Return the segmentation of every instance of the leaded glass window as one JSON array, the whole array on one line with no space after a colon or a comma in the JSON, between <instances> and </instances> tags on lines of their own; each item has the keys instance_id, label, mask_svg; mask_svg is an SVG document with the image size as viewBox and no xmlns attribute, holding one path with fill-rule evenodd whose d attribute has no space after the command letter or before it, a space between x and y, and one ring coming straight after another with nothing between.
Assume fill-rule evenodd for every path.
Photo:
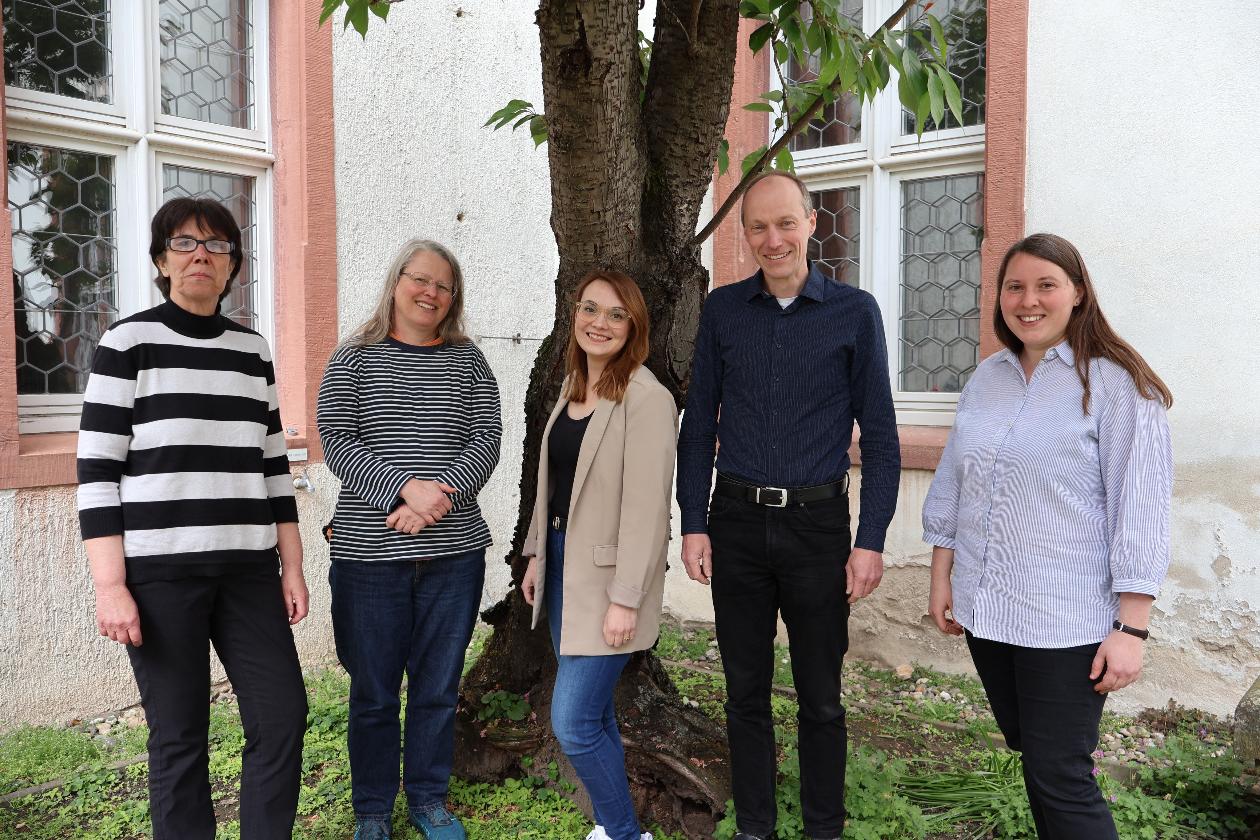
<instances>
[{"instance_id":1,"label":"leaded glass window","mask_svg":"<svg viewBox=\"0 0 1260 840\"><path fill-rule=\"evenodd\" d=\"M253 128L253 88L252 67L253 31L248 0L160 0L158 9L161 50L161 101L164 114L238 128Z\"/></svg>"},{"instance_id":2,"label":"leaded glass window","mask_svg":"<svg viewBox=\"0 0 1260 840\"><path fill-rule=\"evenodd\" d=\"M210 198L222 203L232 214L242 231L243 251L241 269L222 305L223 314L242 325L255 330L259 329L257 299L257 229L255 191L255 179L249 176L170 165L163 166L163 202L177 197L188 196Z\"/></svg>"},{"instance_id":3,"label":"leaded glass window","mask_svg":"<svg viewBox=\"0 0 1260 840\"><path fill-rule=\"evenodd\" d=\"M959 88L962 100L963 126L982 125L985 121L987 18L987 0L934 0L930 3L918 2L909 13L909 20L915 21L911 28L921 31L931 40L929 25L923 15L926 7L940 20L948 46L947 66ZM925 122L925 132L960 127L947 108L942 121L939 125L929 116ZM914 114L903 109L903 134L913 134L915 129Z\"/></svg>"},{"instance_id":4,"label":"leaded glass window","mask_svg":"<svg viewBox=\"0 0 1260 840\"><path fill-rule=\"evenodd\" d=\"M825 105L822 110L801 133L792 138L789 145L792 152L850 144L861 140L862 104L861 99L850 94L845 94L832 103ZM793 55L787 63L787 80L794 84L808 83L817 79L821 63L816 55L810 55L802 66ZM841 13L860 28L863 22L863 0L841 0ZM807 21L813 18L808 3L801 6L802 17Z\"/></svg>"},{"instance_id":5,"label":"leaded glass window","mask_svg":"<svg viewBox=\"0 0 1260 840\"><path fill-rule=\"evenodd\" d=\"M900 288L900 390L914 392L960 392L977 364L979 340L980 249L983 232L983 174L973 173L902 181Z\"/></svg>"},{"instance_id":6,"label":"leaded glass window","mask_svg":"<svg viewBox=\"0 0 1260 840\"><path fill-rule=\"evenodd\" d=\"M812 193L817 214L816 228L808 246L808 257L828 276L837 281L854 286L859 286L860 252L860 190L857 186L818 191Z\"/></svg>"},{"instance_id":7,"label":"leaded glass window","mask_svg":"<svg viewBox=\"0 0 1260 840\"><path fill-rule=\"evenodd\" d=\"M108 0L4 0L3 6L5 83L23 89L96 102L107 103L111 101L110 9Z\"/></svg>"},{"instance_id":8,"label":"leaded glass window","mask_svg":"<svg viewBox=\"0 0 1260 840\"><path fill-rule=\"evenodd\" d=\"M96 345L106 329L117 319L116 227L115 166L111 156L23 143L8 143L8 203L13 225L13 281L19 394L77 394L83 392Z\"/></svg>"}]
</instances>

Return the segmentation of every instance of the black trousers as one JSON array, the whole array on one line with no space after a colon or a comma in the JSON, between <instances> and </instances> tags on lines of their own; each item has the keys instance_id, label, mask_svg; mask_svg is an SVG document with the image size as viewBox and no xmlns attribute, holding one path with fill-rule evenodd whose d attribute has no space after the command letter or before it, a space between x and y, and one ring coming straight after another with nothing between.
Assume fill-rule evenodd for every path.
<instances>
[{"instance_id":1,"label":"black trousers","mask_svg":"<svg viewBox=\"0 0 1260 840\"><path fill-rule=\"evenodd\" d=\"M733 795L740 831L767 837L776 824L776 753L770 702L773 668L773 643L780 611L788 631L794 684L798 694L799 756L804 829L811 837L832 838L842 834L845 817L844 788L847 733L841 697L841 667L848 645L848 605L845 593L845 569L851 547L848 496L777 509L715 495L709 512L709 533L713 549L713 596L717 634L724 666L728 698L726 708Z\"/></svg>"},{"instance_id":2,"label":"black trousers","mask_svg":"<svg viewBox=\"0 0 1260 840\"><path fill-rule=\"evenodd\" d=\"M127 647L150 730L148 741L149 788L154 840L214 840L215 824L208 770L209 683L209 643L213 643L237 695L245 737L241 773L240 822L242 840L287 840L292 834L301 776L301 753L307 713L306 693L276 569L270 567L224 575L128 584L138 606L143 645Z\"/></svg>"},{"instance_id":3,"label":"black trousers","mask_svg":"<svg viewBox=\"0 0 1260 840\"><path fill-rule=\"evenodd\" d=\"M1094 765L1091 753L1097 748L1100 720L1106 696L1095 692L1089 674L1098 644L1058 649L1029 648L977 638L968 631L966 639L998 725L1011 748L1022 752L1024 778L1029 801L1040 840L1106 840L1118 837L1113 819L1092 773Z\"/></svg>"}]
</instances>

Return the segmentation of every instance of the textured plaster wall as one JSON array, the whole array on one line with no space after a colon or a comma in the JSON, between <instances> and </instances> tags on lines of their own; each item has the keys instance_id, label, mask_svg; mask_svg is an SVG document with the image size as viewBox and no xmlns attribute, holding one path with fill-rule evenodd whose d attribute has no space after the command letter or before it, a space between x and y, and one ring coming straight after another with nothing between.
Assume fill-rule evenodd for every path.
<instances>
[{"instance_id":1,"label":"textured plaster wall","mask_svg":"<svg viewBox=\"0 0 1260 840\"><path fill-rule=\"evenodd\" d=\"M23 723L53 723L137 704L139 700L124 647L97 635L93 591L79 535L73 486L0 492L0 564L0 730ZM298 492L307 581L311 592L310 616L294 630L304 667L322 663L333 656L327 585L328 554L318 528L330 514L332 497L327 491L333 482L322 464L307 471L317 490L313 493ZM214 680L223 679L223 669L215 658L212 671Z\"/></svg>"},{"instance_id":2,"label":"textured plaster wall","mask_svg":"<svg viewBox=\"0 0 1260 840\"><path fill-rule=\"evenodd\" d=\"M505 433L500 466L479 498L497 543L488 552L487 581L482 603L491 604L507 590L509 568L503 563L515 524L524 423L522 407L533 358L554 317L554 280L559 263L549 222L550 192L545 147L536 150L525 133L483 129L487 117L513 97L542 104L538 38L530 3L495 3L396 3L386 24L375 21L365 42L352 31L334 38L338 218L339 318L343 336L365 319L378 298L387 264L400 244L414 235L438 240L453 249L465 271L467 324L495 373L501 391Z\"/></svg>"}]
</instances>

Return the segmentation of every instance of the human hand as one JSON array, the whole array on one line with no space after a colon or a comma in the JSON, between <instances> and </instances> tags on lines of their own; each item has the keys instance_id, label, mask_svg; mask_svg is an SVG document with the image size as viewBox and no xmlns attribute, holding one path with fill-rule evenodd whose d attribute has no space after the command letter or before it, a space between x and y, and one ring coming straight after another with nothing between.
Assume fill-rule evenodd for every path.
<instances>
[{"instance_id":1,"label":"human hand","mask_svg":"<svg viewBox=\"0 0 1260 840\"><path fill-rule=\"evenodd\" d=\"M416 513L408 504L403 503L390 514L386 518L385 522L386 526L402 533L415 534L428 525L434 524L437 520L433 518Z\"/></svg>"},{"instance_id":2,"label":"human hand","mask_svg":"<svg viewBox=\"0 0 1260 840\"><path fill-rule=\"evenodd\" d=\"M521 583L521 591L526 603L532 607L535 603L536 593L539 574L539 562L536 556L530 557L527 569Z\"/></svg>"},{"instance_id":3,"label":"human hand","mask_svg":"<svg viewBox=\"0 0 1260 840\"><path fill-rule=\"evenodd\" d=\"M933 580L930 587L929 602L929 614L942 633L955 636L963 635L965 629L952 617L952 585L949 580L939 581Z\"/></svg>"},{"instance_id":4,"label":"human hand","mask_svg":"<svg viewBox=\"0 0 1260 840\"><path fill-rule=\"evenodd\" d=\"M620 647L632 641L635 634L637 619L637 609L630 608L616 603L611 603L606 613L603 624L603 636L606 644L611 647Z\"/></svg>"},{"instance_id":5,"label":"human hand","mask_svg":"<svg viewBox=\"0 0 1260 840\"><path fill-rule=\"evenodd\" d=\"M1093 689L1099 693L1106 693L1126 687L1136 681L1141 674L1143 659L1143 641L1137 637L1118 631L1112 631L1100 645L1093 661L1090 673L1090 680L1099 680Z\"/></svg>"},{"instance_id":6,"label":"human hand","mask_svg":"<svg viewBox=\"0 0 1260 840\"><path fill-rule=\"evenodd\" d=\"M690 578L705 585L709 585L712 575L712 549L709 535L705 533L683 534L682 557L685 569Z\"/></svg>"},{"instance_id":7,"label":"human hand","mask_svg":"<svg viewBox=\"0 0 1260 840\"><path fill-rule=\"evenodd\" d=\"M403 487L400 494L404 502L415 513L429 520L426 524L434 524L444 516L453 506L448 494L459 493L458 489L441 482L430 480L409 479Z\"/></svg>"},{"instance_id":8,"label":"human hand","mask_svg":"<svg viewBox=\"0 0 1260 840\"><path fill-rule=\"evenodd\" d=\"M100 635L125 645L130 644L138 647L143 645L137 606L130 592L124 584L117 584L103 587L98 586L95 591L97 624Z\"/></svg>"},{"instance_id":9,"label":"human hand","mask_svg":"<svg viewBox=\"0 0 1260 840\"><path fill-rule=\"evenodd\" d=\"M299 568L283 569L281 575L281 586L289 624L293 627L307 616L309 609L309 594L302 570Z\"/></svg>"},{"instance_id":10,"label":"human hand","mask_svg":"<svg viewBox=\"0 0 1260 840\"><path fill-rule=\"evenodd\" d=\"M878 586L882 579L883 567L882 554L868 549L853 548L846 564L846 592L849 604L853 604L872 593Z\"/></svg>"}]
</instances>

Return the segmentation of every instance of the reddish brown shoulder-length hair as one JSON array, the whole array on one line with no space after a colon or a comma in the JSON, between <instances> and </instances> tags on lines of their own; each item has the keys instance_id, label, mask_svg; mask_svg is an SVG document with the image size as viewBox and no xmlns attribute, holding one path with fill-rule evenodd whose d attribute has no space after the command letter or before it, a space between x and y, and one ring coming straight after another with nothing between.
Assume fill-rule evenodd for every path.
<instances>
[{"instance_id":1,"label":"reddish brown shoulder-length hair","mask_svg":"<svg viewBox=\"0 0 1260 840\"><path fill-rule=\"evenodd\" d=\"M1090 396L1089 362L1095 358L1106 358L1119 365L1130 374L1140 394L1146 399L1159 400L1166 407L1171 407L1173 402L1171 391L1134 348L1116 333L1103 314L1081 254L1074 245L1062 237L1047 233L1036 233L1017 242L1005 253L998 272L998 298L993 320L996 336L1016 355L1023 351L1023 345L1006 323L1001 310L1001 293L1010 261L1016 254L1023 253L1049 261L1063 270L1081 296L1080 302L1073 310L1067 326L1066 337L1075 357L1075 367L1084 389L1082 409L1087 415Z\"/></svg>"},{"instance_id":2,"label":"reddish brown shoulder-length hair","mask_svg":"<svg viewBox=\"0 0 1260 840\"><path fill-rule=\"evenodd\" d=\"M647 359L649 352L649 320L646 304L640 289L629 276L615 270L597 269L585 275L578 284L573 304L575 306L582 301L584 292L591 283L601 279L611 285L630 316L626 342L618 354L609 361L594 388L597 396L619 403L623 398L630 379L634 372ZM566 361L566 372L569 376L569 384L564 395L565 400L584 401L588 385L586 353L576 341L576 317L574 313L574 327L570 332Z\"/></svg>"}]
</instances>

